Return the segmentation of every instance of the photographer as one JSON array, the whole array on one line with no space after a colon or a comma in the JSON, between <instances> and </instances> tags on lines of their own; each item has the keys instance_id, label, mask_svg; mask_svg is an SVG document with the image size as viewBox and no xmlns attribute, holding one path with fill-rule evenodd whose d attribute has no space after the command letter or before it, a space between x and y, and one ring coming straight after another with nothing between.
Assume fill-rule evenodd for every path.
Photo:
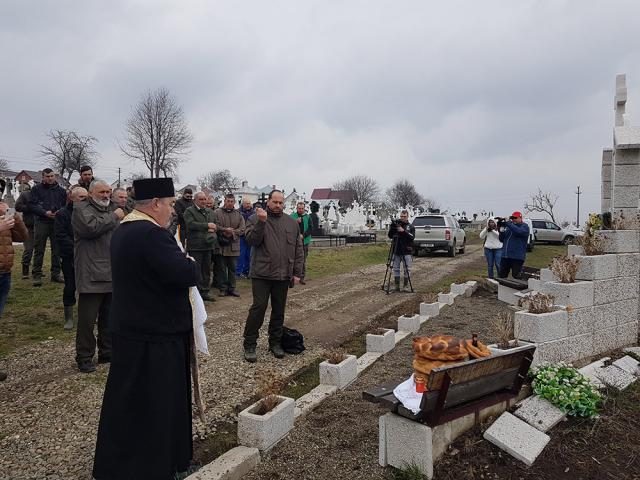
<instances>
[{"instance_id":1,"label":"photographer","mask_svg":"<svg viewBox=\"0 0 640 480\"><path fill-rule=\"evenodd\" d=\"M529 235L529 228L527 224L523 222L522 214L516 210L509 218L509 222L499 217L497 224L499 231L499 240L503 243L502 256L499 268L499 278L506 278L511 270L513 279L519 279L526 255L527 242Z\"/></svg>"},{"instance_id":2,"label":"photographer","mask_svg":"<svg viewBox=\"0 0 640 480\"><path fill-rule=\"evenodd\" d=\"M403 210L400 215L399 219L392 222L389 228L388 237L395 240L392 259L393 265L393 272L395 280L395 291L400 293L400 271L401 263L403 259L406 266L404 277L403 289L406 291L408 287L410 271L412 263L412 258L413 244L415 233L415 229L408 221L408 210Z\"/></svg>"},{"instance_id":3,"label":"photographer","mask_svg":"<svg viewBox=\"0 0 640 480\"><path fill-rule=\"evenodd\" d=\"M494 279L494 264L497 274L499 271L503 245L499 238L498 226L493 218L488 218L487 225L480 233L479 238L484 240L484 252L487 263L488 273L488 279Z\"/></svg>"}]
</instances>

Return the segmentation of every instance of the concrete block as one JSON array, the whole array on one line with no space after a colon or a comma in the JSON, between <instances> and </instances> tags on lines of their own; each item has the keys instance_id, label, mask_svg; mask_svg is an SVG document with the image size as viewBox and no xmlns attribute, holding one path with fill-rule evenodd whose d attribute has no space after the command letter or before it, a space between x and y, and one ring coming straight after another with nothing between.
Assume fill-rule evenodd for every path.
<instances>
[{"instance_id":1,"label":"concrete block","mask_svg":"<svg viewBox=\"0 0 640 480\"><path fill-rule=\"evenodd\" d=\"M420 318L417 314L410 317L402 316L398 318L398 331L402 331L414 333L418 332L420 328Z\"/></svg>"},{"instance_id":2,"label":"concrete block","mask_svg":"<svg viewBox=\"0 0 640 480\"><path fill-rule=\"evenodd\" d=\"M449 445L459 436L472 428L475 423L475 415L472 413L437 426L432 429L432 458L434 462L444 453Z\"/></svg>"},{"instance_id":3,"label":"concrete block","mask_svg":"<svg viewBox=\"0 0 640 480\"><path fill-rule=\"evenodd\" d=\"M590 333L537 344L537 348L534 357L534 366L542 362L560 362L558 361L572 362L586 358L591 356L593 351L593 335Z\"/></svg>"},{"instance_id":4,"label":"concrete block","mask_svg":"<svg viewBox=\"0 0 640 480\"><path fill-rule=\"evenodd\" d=\"M515 415L540 431L545 432L549 430L562 420L567 416L558 408L545 399L537 395L533 395L525 399L519 404L519 408L515 411Z\"/></svg>"},{"instance_id":5,"label":"concrete block","mask_svg":"<svg viewBox=\"0 0 640 480\"><path fill-rule=\"evenodd\" d=\"M454 301L456 295L453 293L439 293L438 296L438 301L441 303L448 305L453 305Z\"/></svg>"},{"instance_id":6,"label":"concrete block","mask_svg":"<svg viewBox=\"0 0 640 480\"><path fill-rule=\"evenodd\" d=\"M640 356L640 347L636 346L634 347L628 347L623 349L624 352L627 353L633 354L639 356Z\"/></svg>"},{"instance_id":7,"label":"concrete block","mask_svg":"<svg viewBox=\"0 0 640 480\"><path fill-rule=\"evenodd\" d=\"M531 466L550 440L549 436L533 427L509 413L505 412L484 432L484 438L519 460L523 461L526 465Z\"/></svg>"},{"instance_id":8,"label":"concrete block","mask_svg":"<svg viewBox=\"0 0 640 480\"><path fill-rule=\"evenodd\" d=\"M620 347L625 346L636 344L638 341L639 332L638 325L638 321L621 324L616 326L616 347Z\"/></svg>"},{"instance_id":9,"label":"concrete block","mask_svg":"<svg viewBox=\"0 0 640 480\"><path fill-rule=\"evenodd\" d=\"M471 295L476 292L476 291L478 287L478 282L473 280L471 280L466 282L466 284L470 287L471 291Z\"/></svg>"},{"instance_id":10,"label":"concrete block","mask_svg":"<svg viewBox=\"0 0 640 480\"><path fill-rule=\"evenodd\" d=\"M617 260L617 276L621 277L632 276L637 277L640 273L640 254L636 253L631 253L629 254L619 254L616 256Z\"/></svg>"},{"instance_id":11,"label":"concrete block","mask_svg":"<svg viewBox=\"0 0 640 480\"><path fill-rule=\"evenodd\" d=\"M529 290L535 291L539 291L541 283L543 283L538 279L532 278L528 278L528 286Z\"/></svg>"},{"instance_id":12,"label":"concrete block","mask_svg":"<svg viewBox=\"0 0 640 480\"><path fill-rule=\"evenodd\" d=\"M628 373L632 374L636 376L640 376L640 362L629 356L625 356L613 362L613 366L614 365Z\"/></svg>"},{"instance_id":13,"label":"concrete block","mask_svg":"<svg viewBox=\"0 0 640 480\"><path fill-rule=\"evenodd\" d=\"M485 288L489 291L493 293L497 293L499 284L496 280L492 279L486 278L484 282L485 282Z\"/></svg>"},{"instance_id":14,"label":"concrete block","mask_svg":"<svg viewBox=\"0 0 640 480\"><path fill-rule=\"evenodd\" d=\"M406 331L397 331L396 333L395 331L394 341L396 345L410 335L411 335L412 332Z\"/></svg>"},{"instance_id":15,"label":"concrete block","mask_svg":"<svg viewBox=\"0 0 640 480\"><path fill-rule=\"evenodd\" d=\"M518 346L510 348L506 350L501 349L495 344L491 344L486 346L491 350L492 355L501 355L507 353L512 353L516 351L522 350L531 345L535 345L535 343L528 342L523 340L518 340Z\"/></svg>"},{"instance_id":16,"label":"concrete block","mask_svg":"<svg viewBox=\"0 0 640 480\"><path fill-rule=\"evenodd\" d=\"M316 408L323 400L332 395L338 391L338 387L331 385L323 385L321 384L316 387L306 394L302 396L295 401L295 412L294 417L297 418L305 415Z\"/></svg>"},{"instance_id":17,"label":"concrete block","mask_svg":"<svg viewBox=\"0 0 640 480\"><path fill-rule=\"evenodd\" d=\"M596 307L586 307L582 308L574 308L568 315L568 327L567 332L568 336L573 336L592 332L595 327L596 316L595 311Z\"/></svg>"},{"instance_id":18,"label":"concrete block","mask_svg":"<svg viewBox=\"0 0 640 480\"><path fill-rule=\"evenodd\" d=\"M626 186L614 185L613 196L612 198L613 202L613 209L616 210L623 208L638 208L640 204L640 186L635 185L633 186Z\"/></svg>"},{"instance_id":19,"label":"concrete block","mask_svg":"<svg viewBox=\"0 0 640 480\"><path fill-rule=\"evenodd\" d=\"M579 372L590 380L592 384L598 388L604 387L604 383L599 379L595 372L604 367L605 362L611 358L607 357L603 357L603 358L590 364L583 367L578 370Z\"/></svg>"},{"instance_id":20,"label":"concrete block","mask_svg":"<svg viewBox=\"0 0 640 480\"><path fill-rule=\"evenodd\" d=\"M595 330L593 334L593 355L601 354L618 348L617 335L618 326L614 326L608 328Z\"/></svg>"},{"instance_id":21,"label":"concrete block","mask_svg":"<svg viewBox=\"0 0 640 480\"><path fill-rule=\"evenodd\" d=\"M540 292L554 296L554 304L566 306L570 305L574 308L578 308L592 306L594 301L594 286L593 282L579 281L572 283L548 282L543 282L540 287Z\"/></svg>"},{"instance_id":22,"label":"concrete block","mask_svg":"<svg viewBox=\"0 0 640 480\"><path fill-rule=\"evenodd\" d=\"M387 460L386 449L386 419L387 415L379 416L379 465L383 467L388 466Z\"/></svg>"},{"instance_id":23,"label":"concrete block","mask_svg":"<svg viewBox=\"0 0 640 480\"><path fill-rule=\"evenodd\" d=\"M359 375L375 363L376 360L380 358L384 354L380 353L370 352L366 352L360 357L359 357L357 362L358 374Z\"/></svg>"},{"instance_id":24,"label":"concrete block","mask_svg":"<svg viewBox=\"0 0 640 480\"><path fill-rule=\"evenodd\" d=\"M579 261L576 277L577 280L597 280L616 277L618 269L618 263L617 256L613 254L608 254L606 255L582 256L578 256L574 257Z\"/></svg>"},{"instance_id":25,"label":"concrete block","mask_svg":"<svg viewBox=\"0 0 640 480\"><path fill-rule=\"evenodd\" d=\"M636 298L638 297L638 277L619 277L614 279L597 280L593 282L594 284L594 304L599 305Z\"/></svg>"},{"instance_id":26,"label":"concrete block","mask_svg":"<svg viewBox=\"0 0 640 480\"><path fill-rule=\"evenodd\" d=\"M524 340L536 343L551 341L567 337L568 333L568 315L566 311L562 310L558 310L549 313L535 314L524 311L519 311L514 314L514 331L517 332L518 338Z\"/></svg>"},{"instance_id":27,"label":"concrete block","mask_svg":"<svg viewBox=\"0 0 640 480\"><path fill-rule=\"evenodd\" d=\"M420 323L421 325L425 323L430 317L425 315L419 315Z\"/></svg>"},{"instance_id":28,"label":"concrete block","mask_svg":"<svg viewBox=\"0 0 640 480\"><path fill-rule=\"evenodd\" d=\"M498 287L498 300L506 303L512 305L518 305L519 299L515 294L521 291L499 284Z\"/></svg>"},{"instance_id":29,"label":"concrete block","mask_svg":"<svg viewBox=\"0 0 640 480\"><path fill-rule=\"evenodd\" d=\"M408 465L415 464L428 479L433 478L432 433L432 428L389 412L384 417L384 433L385 441L386 463L397 468L404 468Z\"/></svg>"},{"instance_id":30,"label":"concrete block","mask_svg":"<svg viewBox=\"0 0 640 480\"><path fill-rule=\"evenodd\" d=\"M395 333L393 329L386 329L386 333L382 335L366 334L366 346L367 352L384 354L387 353L393 349L395 345Z\"/></svg>"},{"instance_id":31,"label":"concrete block","mask_svg":"<svg viewBox=\"0 0 640 480\"><path fill-rule=\"evenodd\" d=\"M614 306L620 302L615 302L610 304L598 305L594 307L594 318L593 329L601 330L610 328L615 327L616 323L616 315Z\"/></svg>"},{"instance_id":32,"label":"concrete block","mask_svg":"<svg viewBox=\"0 0 640 480\"><path fill-rule=\"evenodd\" d=\"M348 355L340 364L332 364L326 361L320 363L319 368L320 384L336 386L340 389L344 388L354 381L357 376L357 359L355 355Z\"/></svg>"},{"instance_id":33,"label":"concrete block","mask_svg":"<svg viewBox=\"0 0 640 480\"><path fill-rule=\"evenodd\" d=\"M637 380L636 376L614 365L609 365L609 366L596 370L595 373L601 381L607 385L622 391Z\"/></svg>"},{"instance_id":34,"label":"concrete block","mask_svg":"<svg viewBox=\"0 0 640 480\"><path fill-rule=\"evenodd\" d=\"M625 125L626 126L614 127L614 143L616 146L615 161L615 165L626 164L636 165L640 164L640 127L631 126Z\"/></svg>"},{"instance_id":35,"label":"concrete block","mask_svg":"<svg viewBox=\"0 0 640 480\"><path fill-rule=\"evenodd\" d=\"M467 289L467 285L464 283L460 284L452 283L450 286L450 292L455 294L458 295L463 295L465 294Z\"/></svg>"},{"instance_id":36,"label":"concrete block","mask_svg":"<svg viewBox=\"0 0 640 480\"><path fill-rule=\"evenodd\" d=\"M243 446L238 446L226 452L207 465L205 465L196 472L186 478L186 480L239 480L245 475L258 466L261 460L260 454L258 448L251 448Z\"/></svg>"},{"instance_id":37,"label":"concrete block","mask_svg":"<svg viewBox=\"0 0 640 480\"><path fill-rule=\"evenodd\" d=\"M420 305L420 315L423 316L433 317L438 315L440 310L439 306L439 302L429 303L422 302Z\"/></svg>"},{"instance_id":38,"label":"concrete block","mask_svg":"<svg viewBox=\"0 0 640 480\"><path fill-rule=\"evenodd\" d=\"M279 397L280 403L272 410L263 415L258 415L255 413L259 407L257 402L241 412L238 416L238 443L244 446L256 448L262 451L268 450L284 437L293 428L295 409L295 403L293 399L285 397Z\"/></svg>"},{"instance_id":39,"label":"concrete block","mask_svg":"<svg viewBox=\"0 0 640 480\"><path fill-rule=\"evenodd\" d=\"M556 282L559 280L552 271L548 268L544 268L540 270L540 280L543 282Z\"/></svg>"},{"instance_id":40,"label":"concrete block","mask_svg":"<svg viewBox=\"0 0 640 480\"><path fill-rule=\"evenodd\" d=\"M635 186L640 185L640 168L636 165L614 165L615 173L615 186ZM601 180L605 180L604 178Z\"/></svg>"},{"instance_id":41,"label":"concrete block","mask_svg":"<svg viewBox=\"0 0 640 480\"><path fill-rule=\"evenodd\" d=\"M601 230L594 232L596 236L601 237L603 242L605 253L639 253L639 236L637 230Z\"/></svg>"},{"instance_id":42,"label":"concrete block","mask_svg":"<svg viewBox=\"0 0 640 480\"><path fill-rule=\"evenodd\" d=\"M576 245L568 245L567 248L567 255L570 256L580 255L584 255L584 251L583 247Z\"/></svg>"}]
</instances>

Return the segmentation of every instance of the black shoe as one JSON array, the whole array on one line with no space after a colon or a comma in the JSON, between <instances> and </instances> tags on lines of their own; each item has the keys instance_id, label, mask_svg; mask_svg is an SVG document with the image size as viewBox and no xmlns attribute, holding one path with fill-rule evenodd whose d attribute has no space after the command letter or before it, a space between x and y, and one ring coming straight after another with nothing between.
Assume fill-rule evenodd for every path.
<instances>
[{"instance_id":1,"label":"black shoe","mask_svg":"<svg viewBox=\"0 0 640 480\"><path fill-rule=\"evenodd\" d=\"M7 373L4 371L0 371L0 381L5 381L7 378Z\"/></svg>"},{"instance_id":2,"label":"black shoe","mask_svg":"<svg viewBox=\"0 0 640 480\"><path fill-rule=\"evenodd\" d=\"M98 364L107 364L111 362L111 358L110 355L106 355L104 356L98 356Z\"/></svg>"},{"instance_id":3,"label":"black shoe","mask_svg":"<svg viewBox=\"0 0 640 480\"><path fill-rule=\"evenodd\" d=\"M95 371L96 367L92 360L85 360L78 363L78 368L80 372L85 373L90 373Z\"/></svg>"},{"instance_id":4,"label":"black shoe","mask_svg":"<svg viewBox=\"0 0 640 480\"><path fill-rule=\"evenodd\" d=\"M42 286L43 282L41 277L34 277L33 280L33 284L31 284L35 287L39 287Z\"/></svg>"},{"instance_id":5,"label":"black shoe","mask_svg":"<svg viewBox=\"0 0 640 480\"><path fill-rule=\"evenodd\" d=\"M53 275L51 278L51 282L54 283L60 283L64 284L64 279L59 275Z\"/></svg>"},{"instance_id":6,"label":"black shoe","mask_svg":"<svg viewBox=\"0 0 640 480\"><path fill-rule=\"evenodd\" d=\"M22 268L22 280L29 279L29 265L23 265Z\"/></svg>"},{"instance_id":7,"label":"black shoe","mask_svg":"<svg viewBox=\"0 0 640 480\"><path fill-rule=\"evenodd\" d=\"M245 347L244 350L244 357L247 362L252 363L256 363L257 361L256 347Z\"/></svg>"},{"instance_id":8,"label":"black shoe","mask_svg":"<svg viewBox=\"0 0 640 480\"><path fill-rule=\"evenodd\" d=\"M210 302L214 302L216 301L214 297L210 296L207 292L207 294L201 294L202 300L205 301Z\"/></svg>"},{"instance_id":9,"label":"black shoe","mask_svg":"<svg viewBox=\"0 0 640 480\"><path fill-rule=\"evenodd\" d=\"M223 291L220 291L219 295L217 296L222 297L228 296L227 295L227 293Z\"/></svg>"},{"instance_id":10,"label":"black shoe","mask_svg":"<svg viewBox=\"0 0 640 480\"><path fill-rule=\"evenodd\" d=\"M234 290L227 292L228 297L229 296L236 297L240 297L240 294Z\"/></svg>"},{"instance_id":11,"label":"black shoe","mask_svg":"<svg viewBox=\"0 0 640 480\"><path fill-rule=\"evenodd\" d=\"M279 345L274 345L269 348L271 352L275 357L280 359L285 357L285 353L281 346Z\"/></svg>"}]
</instances>

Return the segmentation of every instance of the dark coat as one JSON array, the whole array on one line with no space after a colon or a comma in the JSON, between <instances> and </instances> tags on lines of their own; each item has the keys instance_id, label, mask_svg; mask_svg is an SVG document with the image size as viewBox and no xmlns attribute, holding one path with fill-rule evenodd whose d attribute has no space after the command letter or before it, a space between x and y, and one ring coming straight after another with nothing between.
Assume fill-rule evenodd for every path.
<instances>
[{"instance_id":1,"label":"dark coat","mask_svg":"<svg viewBox=\"0 0 640 480\"><path fill-rule=\"evenodd\" d=\"M113 291L110 320L112 336L112 358L103 401L97 440L93 476L100 480L170 480L175 472L187 470L192 456L192 433L190 371L190 344L192 332L192 314L187 288L197 285L198 267L181 252L174 239L168 231L148 221L124 222L113 234L111 244Z\"/></svg>"},{"instance_id":2,"label":"dark coat","mask_svg":"<svg viewBox=\"0 0 640 480\"><path fill-rule=\"evenodd\" d=\"M415 228L410 224L403 222L400 224L405 232L398 232L397 229L398 224L396 222L392 222L389 228L388 235L389 239L393 239L397 232L397 239L394 252L393 253L397 255L410 255L413 251L413 243L415 236Z\"/></svg>"},{"instance_id":3,"label":"dark coat","mask_svg":"<svg viewBox=\"0 0 640 480\"><path fill-rule=\"evenodd\" d=\"M31 195L30 206L31 210L39 220L53 222L53 219L49 219L46 215L47 210L55 213L64 207L67 202L67 192L57 182L52 185L41 183L35 186L31 191Z\"/></svg>"},{"instance_id":4,"label":"dark coat","mask_svg":"<svg viewBox=\"0 0 640 480\"><path fill-rule=\"evenodd\" d=\"M28 229L32 229L34 226L34 214L30 205L31 197L31 190L26 190L21 193L16 201L15 207L16 211L21 212L23 216L23 220L25 225Z\"/></svg>"},{"instance_id":5,"label":"dark coat","mask_svg":"<svg viewBox=\"0 0 640 480\"><path fill-rule=\"evenodd\" d=\"M183 198L181 198L175 201L174 209L176 214L177 225L180 226L181 234L182 239L186 238L186 227L185 223L184 214L188 208L194 205L193 200L189 201Z\"/></svg>"},{"instance_id":6,"label":"dark coat","mask_svg":"<svg viewBox=\"0 0 640 480\"><path fill-rule=\"evenodd\" d=\"M507 258L524 261L526 257L526 250L529 234L529 226L525 223L517 224L508 220L503 229L499 234L499 240L503 243L502 256L503 258Z\"/></svg>"},{"instance_id":7,"label":"dark coat","mask_svg":"<svg viewBox=\"0 0 640 480\"><path fill-rule=\"evenodd\" d=\"M68 258L73 260L74 254L74 235L72 225L73 203L70 203L58 212L54 220L54 235L55 241L58 247L58 252L61 258Z\"/></svg>"},{"instance_id":8,"label":"dark coat","mask_svg":"<svg viewBox=\"0 0 640 480\"><path fill-rule=\"evenodd\" d=\"M268 216L265 222L259 221L256 214L249 219L245 234L246 242L253 247L250 265L250 277L271 280L289 280L294 276L301 277L304 260L304 251L297 221L285 214L275 214L268 210Z\"/></svg>"},{"instance_id":9,"label":"dark coat","mask_svg":"<svg viewBox=\"0 0 640 480\"><path fill-rule=\"evenodd\" d=\"M187 208L183 216L186 229L186 243L188 251L198 251L213 250L217 241L217 235L208 231L208 223L214 223L214 215L212 210L207 208L199 209L194 205Z\"/></svg>"}]
</instances>

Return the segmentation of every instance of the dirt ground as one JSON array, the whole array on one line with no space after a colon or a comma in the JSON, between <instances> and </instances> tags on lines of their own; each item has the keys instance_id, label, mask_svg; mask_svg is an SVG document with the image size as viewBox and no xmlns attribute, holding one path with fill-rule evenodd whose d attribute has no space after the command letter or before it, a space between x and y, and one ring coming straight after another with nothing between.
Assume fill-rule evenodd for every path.
<instances>
[{"instance_id":1,"label":"dirt ground","mask_svg":"<svg viewBox=\"0 0 640 480\"><path fill-rule=\"evenodd\" d=\"M557 426L551 431L551 441L533 467L529 468L483 439L482 432L489 424L475 428L459 438L435 464L434 478L451 480L472 479L577 479L640 479L640 381L632 387L622 394L613 391L607 392L605 403L599 420L572 419ZM362 390L390 381L400 381L410 376L412 355L410 336L377 362L349 387L324 401L320 407L296 423L295 429L269 453L265 455L259 467L244 478L252 480L337 479L363 480L368 479L416 479L412 477L394 476L395 470L378 466L378 418L385 410L362 399ZM488 342L495 340L490 324L492 317L508 309L492 295L481 291L469 299L457 299L454 306L445 308L441 314L423 325L418 335L442 333L466 337L478 331L480 340Z\"/></svg>"},{"instance_id":2,"label":"dirt ground","mask_svg":"<svg viewBox=\"0 0 640 480\"><path fill-rule=\"evenodd\" d=\"M305 336L306 352L277 361L267 351L267 343L264 334L258 342L258 364L250 365L242 359L242 333L251 298L249 281L238 282L241 298L222 298L207 307L209 318L206 328L211 356L201 358L200 372L203 399L207 409L206 424L194 419L194 434L197 439L207 438L218 432L219 426L234 422L238 411L254 396L257 378L265 367L276 369L282 376L289 376L314 362L324 348L340 344L375 320L400 308L407 303L418 304L421 298L419 294L384 294L380 289L385 269L385 265L374 265L354 272L313 280L290 291L286 324L301 331ZM99 364L97 372L89 375L78 373L74 363L74 344L72 338L49 340L19 349L0 361L0 369L9 371L9 377L0 387L0 478L13 480L72 479L90 479L97 426L108 366ZM468 245L466 254L452 259L442 255L418 258L414 264L413 283L418 291L424 291L431 285L453 272L482 264L481 245Z\"/></svg>"}]
</instances>

